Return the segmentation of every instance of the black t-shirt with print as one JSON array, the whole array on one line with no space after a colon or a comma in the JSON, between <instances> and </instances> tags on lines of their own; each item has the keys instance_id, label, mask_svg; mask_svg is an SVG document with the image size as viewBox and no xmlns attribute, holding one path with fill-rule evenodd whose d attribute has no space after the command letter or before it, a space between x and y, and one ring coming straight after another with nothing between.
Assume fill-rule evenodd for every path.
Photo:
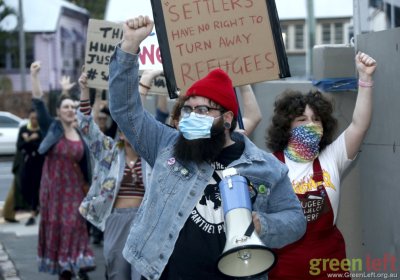
<instances>
[{"instance_id":1,"label":"black t-shirt with print","mask_svg":"<svg viewBox=\"0 0 400 280\"><path fill-rule=\"evenodd\" d=\"M213 164L215 171L200 200L192 211L189 217L181 231L172 254L160 280L199 280L210 279L214 280L233 279L229 277L226 277L219 273L217 267L217 261L224 248L226 239L224 229L224 216L218 184L222 176L221 172L232 162L240 157L244 149L244 143L240 142L236 143L225 148Z\"/></svg>"}]
</instances>

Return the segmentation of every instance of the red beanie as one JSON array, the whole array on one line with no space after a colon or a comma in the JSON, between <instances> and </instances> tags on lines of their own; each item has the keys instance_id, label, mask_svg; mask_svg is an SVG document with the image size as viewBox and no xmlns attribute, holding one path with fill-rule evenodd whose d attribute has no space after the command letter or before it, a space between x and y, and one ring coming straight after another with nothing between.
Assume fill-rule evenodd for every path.
<instances>
[{"instance_id":1,"label":"red beanie","mask_svg":"<svg viewBox=\"0 0 400 280\"><path fill-rule=\"evenodd\" d=\"M209 99L218 104L228 111L232 111L236 118L238 114L238 105L234 89L230 78L223 70L219 69L215 69L203 78L195 82L186 92L186 96L201 96Z\"/></svg>"}]
</instances>

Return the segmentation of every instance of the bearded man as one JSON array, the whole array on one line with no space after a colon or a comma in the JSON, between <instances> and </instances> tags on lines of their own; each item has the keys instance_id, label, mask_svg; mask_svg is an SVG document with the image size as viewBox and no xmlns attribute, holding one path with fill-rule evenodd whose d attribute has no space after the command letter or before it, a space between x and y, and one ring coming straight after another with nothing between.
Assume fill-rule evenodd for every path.
<instances>
[{"instance_id":1,"label":"bearded man","mask_svg":"<svg viewBox=\"0 0 400 280\"><path fill-rule=\"evenodd\" d=\"M154 24L148 17L139 16L124 23L124 40L117 46L110 63L110 108L112 116L140 156L148 162L153 169L142 204L133 223L123 253L124 257L142 274L142 279L160 279L177 280L202 279L233 279L219 273L216 263L224 248L226 238L224 228L224 217L218 184L221 171L228 167L234 167L240 175L245 176L259 193L253 205L253 221L257 234L266 246L272 248L279 248L297 240L304 234L306 223L299 201L294 193L287 175L287 168L272 155L259 149L244 135L234 132L238 114L238 106L231 79L222 69L215 69L202 79L198 80L187 90L179 121L179 130L168 127L160 123L142 107L138 90L138 55L140 43L152 32Z\"/></svg>"}]
</instances>

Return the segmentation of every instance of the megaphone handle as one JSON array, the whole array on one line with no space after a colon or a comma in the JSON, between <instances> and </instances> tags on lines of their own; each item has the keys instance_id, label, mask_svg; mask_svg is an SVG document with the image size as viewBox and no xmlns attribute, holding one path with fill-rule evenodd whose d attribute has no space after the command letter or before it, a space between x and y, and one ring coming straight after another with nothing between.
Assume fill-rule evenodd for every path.
<instances>
[{"instance_id":1,"label":"megaphone handle","mask_svg":"<svg viewBox=\"0 0 400 280\"><path fill-rule=\"evenodd\" d=\"M249 199L251 199L251 203L254 204L258 195L258 191L257 190L247 177L245 177L247 181L248 187L249 185L251 189L252 188L255 194L254 196Z\"/></svg>"},{"instance_id":2,"label":"megaphone handle","mask_svg":"<svg viewBox=\"0 0 400 280\"><path fill-rule=\"evenodd\" d=\"M248 237L252 237L251 236L255 229L255 225L254 224L252 220L246 231L244 235Z\"/></svg>"}]
</instances>

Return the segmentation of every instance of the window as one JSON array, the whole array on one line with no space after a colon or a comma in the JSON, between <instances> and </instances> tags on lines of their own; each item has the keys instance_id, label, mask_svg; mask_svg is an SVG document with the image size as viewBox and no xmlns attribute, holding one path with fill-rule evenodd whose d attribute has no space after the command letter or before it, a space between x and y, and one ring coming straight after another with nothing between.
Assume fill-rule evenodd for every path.
<instances>
[{"instance_id":1,"label":"window","mask_svg":"<svg viewBox=\"0 0 400 280\"><path fill-rule=\"evenodd\" d=\"M321 24L321 28L322 32L321 41L322 44L343 44L345 40L344 37L344 26L343 22L333 22L328 23L325 23Z\"/></svg>"},{"instance_id":2,"label":"window","mask_svg":"<svg viewBox=\"0 0 400 280\"><path fill-rule=\"evenodd\" d=\"M288 26L284 25L282 25L281 28L282 36L285 48L287 49L288 47Z\"/></svg>"},{"instance_id":3,"label":"window","mask_svg":"<svg viewBox=\"0 0 400 280\"><path fill-rule=\"evenodd\" d=\"M18 121L6 116L0 116L0 127L7 128L18 128L20 123Z\"/></svg>"},{"instance_id":4,"label":"window","mask_svg":"<svg viewBox=\"0 0 400 280\"><path fill-rule=\"evenodd\" d=\"M336 44L340 44L344 43L343 37L343 24L341 23L335 23L334 26L334 43Z\"/></svg>"},{"instance_id":5,"label":"window","mask_svg":"<svg viewBox=\"0 0 400 280\"><path fill-rule=\"evenodd\" d=\"M377 8L378 8L382 9L383 5L383 1L381 0L370 0L369 2L370 6Z\"/></svg>"},{"instance_id":6,"label":"window","mask_svg":"<svg viewBox=\"0 0 400 280\"><path fill-rule=\"evenodd\" d=\"M330 31L331 27L330 24L329 24L325 23L327 24L322 24L322 44L330 44L331 42L331 29Z\"/></svg>"},{"instance_id":7,"label":"window","mask_svg":"<svg viewBox=\"0 0 400 280\"><path fill-rule=\"evenodd\" d=\"M304 49L304 25L297 24L296 26L295 24L295 48L298 49Z\"/></svg>"},{"instance_id":8,"label":"window","mask_svg":"<svg viewBox=\"0 0 400 280\"><path fill-rule=\"evenodd\" d=\"M1 48L0 57L0 68L7 69L19 69L20 65L20 50L19 35L16 31L12 33L8 33L6 37L2 40L0 40L0 50ZM29 33L25 33L25 46L26 68L29 68L33 60L34 56L34 48L33 43L34 35Z\"/></svg>"}]
</instances>

